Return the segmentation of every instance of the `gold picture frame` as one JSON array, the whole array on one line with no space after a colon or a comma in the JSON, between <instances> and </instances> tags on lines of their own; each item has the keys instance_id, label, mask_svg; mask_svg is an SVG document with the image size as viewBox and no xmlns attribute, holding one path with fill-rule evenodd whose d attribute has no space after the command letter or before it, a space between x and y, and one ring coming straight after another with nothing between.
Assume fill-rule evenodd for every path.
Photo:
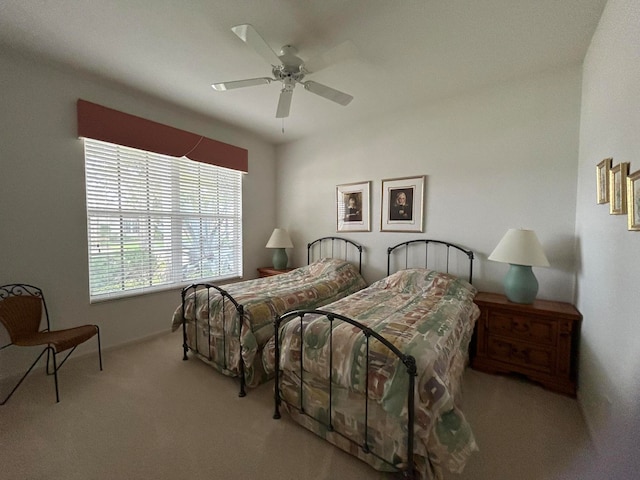
<instances>
[{"instance_id":1,"label":"gold picture frame","mask_svg":"<svg viewBox=\"0 0 640 480\"><path fill-rule=\"evenodd\" d=\"M615 215L622 215L627 214L627 197L626 192L629 163L627 162L622 162L610 168L609 179L610 207L610 214Z\"/></svg>"},{"instance_id":2,"label":"gold picture frame","mask_svg":"<svg viewBox=\"0 0 640 480\"><path fill-rule=\"evenodd\" d=\"M340 185L336 186L336 219L338 232L348 231L355 232L370 232L370 187L371 181L360 182Z\"/></svg>"},{"instance_id":3,"label":"gold picture frame","mask_svg":"<svg viewBox=\"0 0 640 480\"><path fill-rule=\"evenodd\" d=\"M421 176L387 179L382 180L381 217L381 232L423 232L423 215L425 180L426 176Z\"/></svg>"},{"instance_id":4,"label":"gold picture frame","mask_svg":"<svg viewBox=\"0 0 640 480\"><path fill-rule=\"evenodd\" d=\"M609 202L609 175L612 164L612 158L604 158L601 162L597 164L596 168L597 190L597 204L605 204Z\"/></svg>"},{"instance_id":5,"label":"gold picture frame","mask_svg":"<svg viewBox=\"0 0 640 480\"><path fill-rule=\"evenodd\" d=\"M628 230L633 231L640 231L640 170L639 170L627 176L627 197L628 219Z\"/></svg>"}]
</instances>

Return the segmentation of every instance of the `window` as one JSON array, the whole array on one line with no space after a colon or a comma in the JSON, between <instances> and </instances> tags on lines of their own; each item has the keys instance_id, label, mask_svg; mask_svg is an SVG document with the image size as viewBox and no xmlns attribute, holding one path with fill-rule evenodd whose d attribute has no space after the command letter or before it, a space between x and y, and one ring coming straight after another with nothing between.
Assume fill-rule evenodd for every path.
<instances>
[{"instance_id":1,"label":"window","mask_svg":"<svg viewBox=\"0 0 640 480\"><path fill-rule=\"evenodd\" d=\"M158 154L85 138L85 161L90 290L91 301L138 294L161 289L173 288L197 281L239 277L242 273L242 207L241 172L195 161Z\"/></svg>"}]
</instances>

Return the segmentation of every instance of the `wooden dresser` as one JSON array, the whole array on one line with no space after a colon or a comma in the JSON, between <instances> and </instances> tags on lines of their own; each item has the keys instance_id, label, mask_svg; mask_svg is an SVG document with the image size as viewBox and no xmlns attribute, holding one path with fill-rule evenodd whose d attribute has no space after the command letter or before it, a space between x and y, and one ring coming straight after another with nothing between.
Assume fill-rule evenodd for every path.
<instances>
[{"instance_id":1,"label":"wooden dresser","mask_svg":"<svg viewBox=\"0 0 640 480\"><path fill-rule=\"evenodd\" d=\"M272 267L261 267L256 270L258 270L258 274L260 278L265 277L277 275L289 272L293 270L293 268L277 269L276 269Z\"/></svg>"},{"instance_id":2,"label":"wooden dresser","mask_svg":"<svg viewBox=\"0 0 640 480\"><path fill-rule=\"evenodd\" d=\"M491 373L519 373L551 390L572 396L576 396L577 362L577 350L582 316L572 304L562 302L539 300L530 305L512 303L504 296L499 294L479 292L474 301L482 311L477 323L472 350L472 368Z\"/></svg>"}]
</instances>

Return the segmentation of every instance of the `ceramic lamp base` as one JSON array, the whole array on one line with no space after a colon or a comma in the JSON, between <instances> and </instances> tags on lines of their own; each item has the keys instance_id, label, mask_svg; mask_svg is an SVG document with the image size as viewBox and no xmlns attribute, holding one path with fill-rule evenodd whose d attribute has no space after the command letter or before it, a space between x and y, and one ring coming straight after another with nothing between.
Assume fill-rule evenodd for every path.
<instances>
[{"instance_id":1,"label":"ceramic lamp base","mask_svg":"<svg viewBox=\"0 0 640 480\"><path fill-rule=\"evenodd\" d=\"M273 267L278 270L286 269L288 262L288 257L284 248L275 248L274 250L272 259L273 263Z\"/></svg>"},{"instance_id":2,"label":"ceramic lamp base","mask_svg":"<svg viewBox=\"0 0 640 480\"><path fill-rule=\"evenodd\" d=\"M511 302L522 304L532 304L536 297L538 290L538 282L532 271L531 266L526 266L514 264L510 264L510 267L504 279L504 290L507 297Z\"/></svg>"}]
</instances>

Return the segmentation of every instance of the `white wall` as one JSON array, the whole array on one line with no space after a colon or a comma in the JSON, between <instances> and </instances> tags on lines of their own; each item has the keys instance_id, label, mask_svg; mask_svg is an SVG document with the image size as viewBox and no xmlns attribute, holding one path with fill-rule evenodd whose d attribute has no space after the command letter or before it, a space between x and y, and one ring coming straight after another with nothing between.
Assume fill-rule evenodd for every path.
<instances>
[{"instance_id":1,"label":"white wall","mask_svg":"<svg viewBox=\"0 0 640 480\"><path fill-rule=\"evenodd\" d=\"M640 413L640 233L627 231L627 217L609 215L609 205L596 205L595 166L604 158L613 156L613 163L630 162L630 172L640 170L640 4L636 0L609 0L584 62L576 227L578 239L578 289L577 304L584 317L582 329L580 385L579 396L595 441L602 451L609 455L609 445L625 446L626 450L615 454L618 460L632 454L637 474L640 469L638 456Z\"/></svg>"},{"instance_id":2,"label":"white wall","mask_svg":"<svg viewBox=\"0 0 640 480\"><path fill-rule=\"evenodd\" d=\"M270 263L269 251L264 248L275 223L275 148L251 135L217 121L190 113L137 92L127 90L5 52L0 52L0 93L2 100L0 111L0 247L1 257L0 284L20 282L35 284L44 290L55 328L63 328L85 323L96 323L101 327L103 346L107 347L131 341L169 329L171 316L180 301L179 289L89 305L83 142L77 138L76 99L81 98L126 112L197 133L248 149L249 153L249 173L243 180L244 275L248 278L256 277L256 268ZM2 351L0 378L15 372L10 361L18 356ZM176 332L176 355L180 354L181 340ZM6 333L0 328L0 344L6 343Z\"/></svg>"},{"instance_id":3,"label":"white wall","mask_svg":"<svg viewBox=\"0 0 640 480\"><path fill-rule=\"evenodd\" d=\"M336 185L372 180L372 231L368 233L344 233L346 237L362 243L366 247L364 275L371 282L386 275L386 247L410 239L424 237L453 241L475 251L474 283L482 290L499 291L508 265L486 260L509 227L528 227L536 231L551 264L551 268L533 268L540 282L539 298L573 301L574 290L574 230L581 78L580 65L490 87L485 90L373 119L345 130L311 138L278 148L278 223L291 231L294 245L292 264L299 265L306 263L306 243L318 237L336 234L335 203ZM424 234L380 232L381 179L427 174Z\"/></svg>"}]
</instances>

